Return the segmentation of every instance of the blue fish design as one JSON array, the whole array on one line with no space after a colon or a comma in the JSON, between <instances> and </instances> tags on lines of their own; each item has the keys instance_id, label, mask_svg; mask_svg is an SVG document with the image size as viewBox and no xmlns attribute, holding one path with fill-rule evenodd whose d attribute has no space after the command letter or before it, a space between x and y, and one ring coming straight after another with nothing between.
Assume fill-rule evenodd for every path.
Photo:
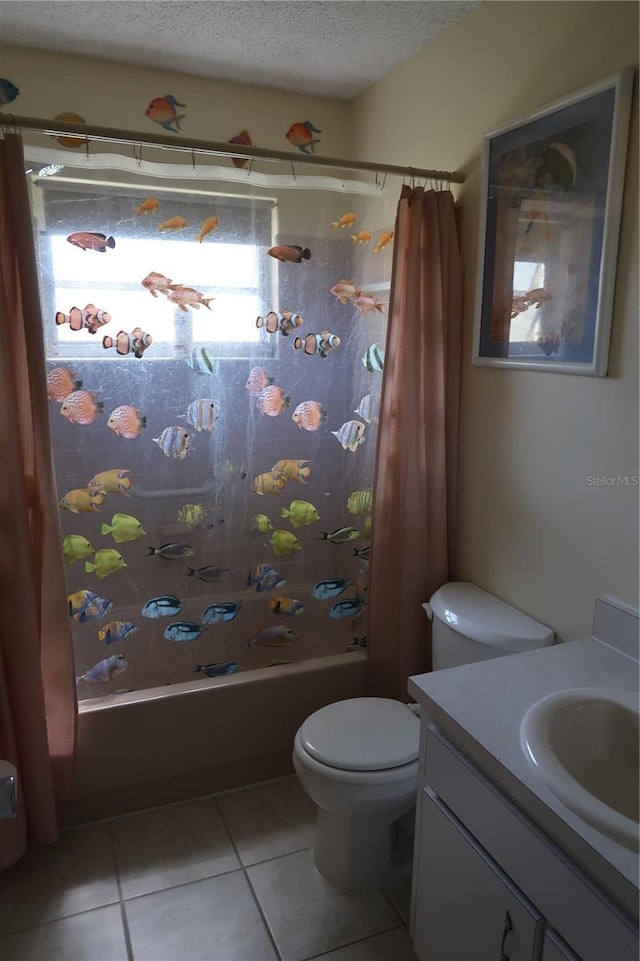
<instances>
[{"instance_id":1,"label":"blue fish design","mask_svg":"<svg viewBox=\"0 0 640 961\"><path fill-rule=\"evenodd\" d=\"M235 662L218 662L205 665L196 665L195 672L200 672L209 677L213 677L229 675L238 672L239 668L238 664Z\"/></svg>"},{"instance_id":2,"label":"blue fish design","mask_svg":"<svg viewBox=\"0 0 640 961\"><path fill-rule=\"evenodd\" d=\"M0 106L8 104L14 101L19 93L19 88L9 80L4 78L0 78Z\"/></svg>"},{"instance_id":3,"label":"blue fish design","mask_svg":"<svg viewBox=\"0 0 640 961\"><path fill-rule=\"evenodd\" d=\"M214 624L223 621L230 621L236 618L242 605L242 601L238 602L220 602L209 605L203 612L201 616L201 621L203 625Z\"/></svg>"},{"instance_id":4,"label":"blue fish design","mask_svg":"<svg viewBox=\"0 0 640 961\"><path fill-rule=\"evenodd\" d=\"M263 563L258 565L254 573L250 572L247 581L247 587L255 586L257 592L269 591L286 584L286 580L271 566Z\"/></svg>"},{"instance_id":5,"label":"blue fish design","mask_svg":"<svg viewBox=\"0 0 640 961\"><path fill-rule=\"evenodd\" d=\"M345 617L353 616L361 610L363 603L362 599L356 597L343 600L332 606L329 613L329 616L334 619L339 619Z\"/></svg>"},{"instance_id":6,"label":"blue fish design","mask_svg":"<svg viewBox=\"0 0 640 961\"><path fill-rule=\"evenodd\" d=\"M124 655L113 655L100 661L84 674L76 677L76 684L80 681L84 681L92 683L107 683L114 677L128 668L128 663Z\"/></svg>"},{"instance_id":7,"label":"blue fish design","mask_svg":"<svg viewBox=\"0 0 640 961\"><path fill-rule=\"evenodd\" d=\"M180 613L182 609L182 604L179 598L173 595L166 594L151 599L146 602L141 612L144 617L156 619L161 617L170 616L174 616Z\"/></svg>"},{"instance_id":8,"label":"blue fish design","mask_svg":"<svg viewBox=\"0 0 640 961\"><path fill-rule=\"evenodd\" d=\"M171 624L165 629L164 634L165 639L179 642L192 641L198 638L202 633L202 628L199 623L191 621L179 621Z\"/></svg>"},{"instance_id":9,"label":"blue fish design","mask_svg":"<svg viewBox=\"0 0 640 961\"><path fill-rule=\"evenodd\" d=\"M318 599L327 599L336 597L343 593L350 582L344 578L336 577L338 578L327 579L317 582L312 589L312 596Z\"/></svg>"}]
</instances>

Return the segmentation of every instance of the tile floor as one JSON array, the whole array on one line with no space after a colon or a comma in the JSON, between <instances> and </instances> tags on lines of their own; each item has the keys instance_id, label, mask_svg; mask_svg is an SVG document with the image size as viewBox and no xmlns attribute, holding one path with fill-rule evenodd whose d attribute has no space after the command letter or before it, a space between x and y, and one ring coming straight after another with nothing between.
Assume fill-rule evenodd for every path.
<instances>
[{"instance_id":1,"label":"tile floor","mask_svg":"<svg viewBox=\"0 0 640 961\"><path fill-rule=\"evenodd\" d=\"M408 933L409 884L349 897L335 890L314 870L311 850L315 809L293 776L222 794L63 831L58 845L32 851L0 877L0 957L5 961L305 961L415 961Z\"/></svg>"}]
</instances>

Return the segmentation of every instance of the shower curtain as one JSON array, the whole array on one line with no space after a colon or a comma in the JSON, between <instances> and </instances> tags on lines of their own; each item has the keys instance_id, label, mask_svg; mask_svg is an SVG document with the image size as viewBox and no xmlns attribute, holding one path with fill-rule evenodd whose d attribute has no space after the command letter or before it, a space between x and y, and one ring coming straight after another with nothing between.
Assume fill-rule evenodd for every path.
<instances>
[{"instance_id":1,"label":"shower curtain","mask_svg":"<svg viewBox=\"0 0 640 961\"><path fill-rule=\"evenodd\" d=\"M189 682L197 683L310 658L365 650L374 466L388 309L396 189L361 180L263 173L233 165L141 162L125 156L34 148L28 154L42 312L55 483L78 698L85 701Z\"/></svg>"}]
</instances>

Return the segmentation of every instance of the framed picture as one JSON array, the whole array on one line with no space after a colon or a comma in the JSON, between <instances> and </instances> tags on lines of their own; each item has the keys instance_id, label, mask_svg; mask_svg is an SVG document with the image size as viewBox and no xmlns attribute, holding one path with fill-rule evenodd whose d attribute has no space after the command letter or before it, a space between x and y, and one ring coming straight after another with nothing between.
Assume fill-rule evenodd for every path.
<instances>
[{"instance_id":1,"label":"framed picture","mask_svg":"<svg viewBox=\"0 0 640 961\"><path fill-rule=\"evenodd\" d=\"M473 359L475 364L604 376L607 372L611 320L633 77L632 67L486 135L484 139L479 264Z\"/></svg>"}]
</instances>

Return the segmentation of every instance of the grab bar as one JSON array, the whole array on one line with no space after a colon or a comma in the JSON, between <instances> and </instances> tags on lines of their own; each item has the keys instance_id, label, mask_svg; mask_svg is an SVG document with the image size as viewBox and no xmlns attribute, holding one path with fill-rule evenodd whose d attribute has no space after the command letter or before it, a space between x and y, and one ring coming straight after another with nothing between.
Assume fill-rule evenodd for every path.
<instances>
[{"instance_id":1,"label":"grab bar","mask_svg":"<svg viewBox=\"0 0 640 961\"><path fill-rule=\"evenodd\" d=\"M0 819L16 818L17 794L17 773L15 768L6 761L0 760Z\"/></svg>"},{"instance_id":2,"label":"grab bar","mask_svg":"<svg viewBox=\"0 0 640 961\"><path fill-rule=\"evenodd\" d=\"M200 495L207 495L213 493L215 489L213 481L209 481L204 486L191 488L155 490L146 490L138 484L133 484L129 489L128 494L135 499L147 499L169 497L174 497Z\"/></svg>"}]
</instances>

